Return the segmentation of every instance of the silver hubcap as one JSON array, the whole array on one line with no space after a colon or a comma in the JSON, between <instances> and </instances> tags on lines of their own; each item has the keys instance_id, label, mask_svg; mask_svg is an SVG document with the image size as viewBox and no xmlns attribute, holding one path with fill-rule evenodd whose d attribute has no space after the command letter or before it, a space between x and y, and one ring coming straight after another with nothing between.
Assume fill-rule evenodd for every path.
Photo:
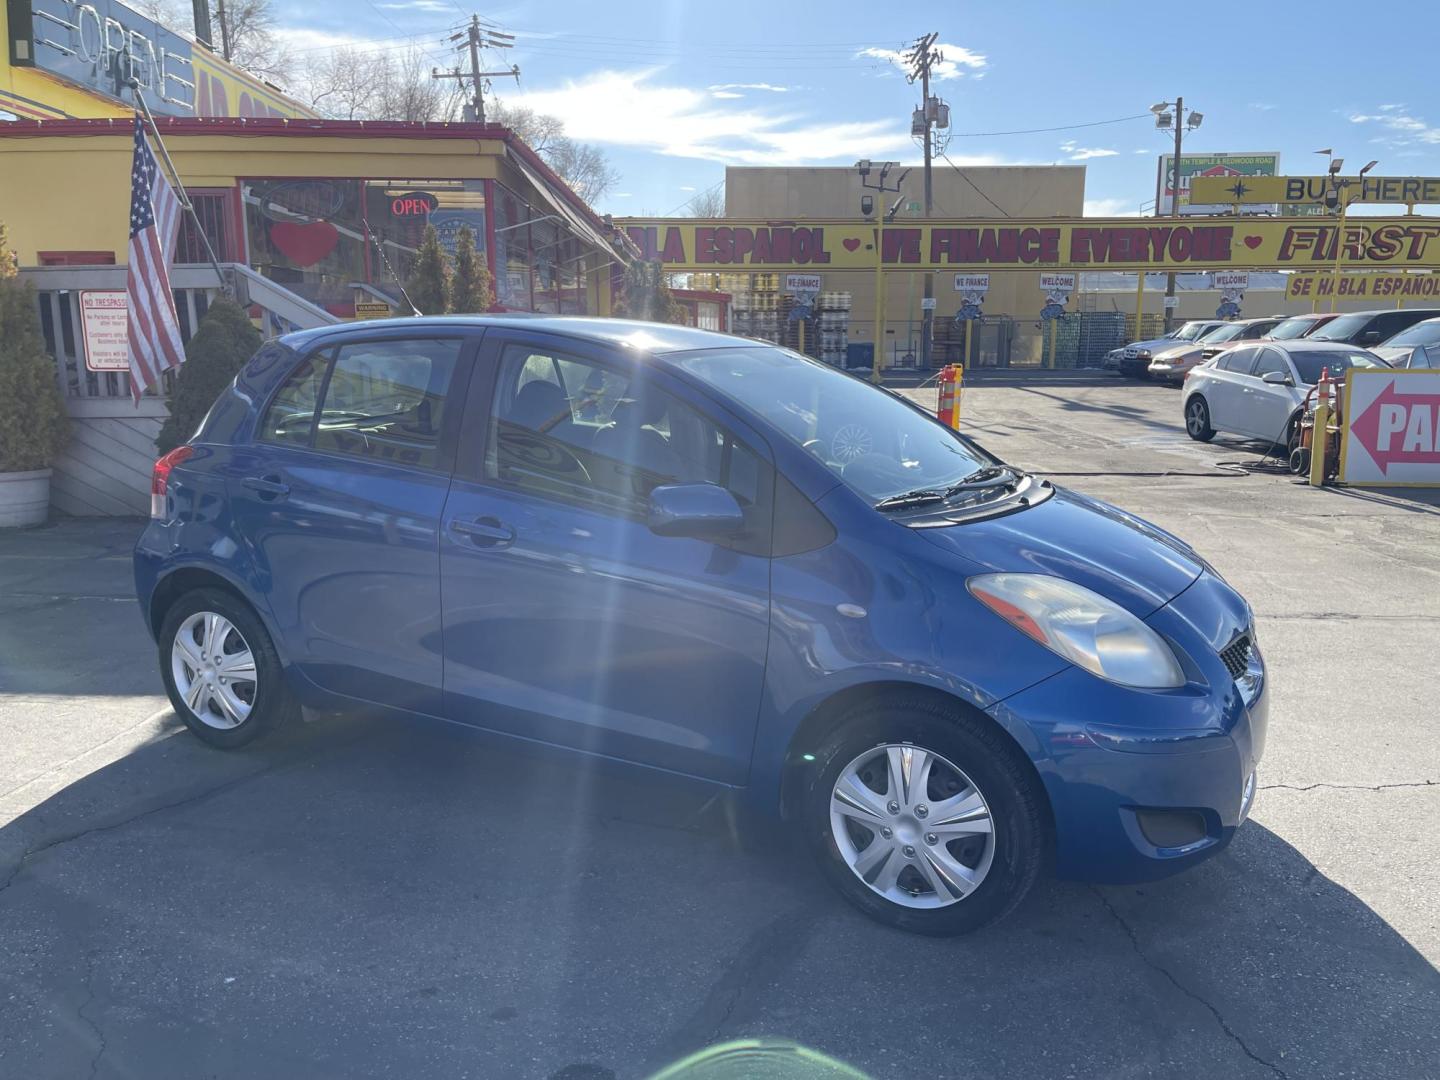
<instances>
[{"instance_id":1,"label":"silver hubcap","mask_svg":"<svg viewBox=\"0 0 1440 1080\"><path fill-rule=\"evenodd\" d=\"M1203 407L1198 401L1191 404L1188 411L1189 427L1192 434L1199 434L1204 428Z\"/></svg>"},{"instance_id":2,"label":"silver hubcap","mask_svg":"<svg viewBox=\"0 0 1440 1080\"><path fill-rule=\"evenodd\" d=\"M885 899L909 908L941 908L963 900L982 883L993 861L995 839L989 805L968 776L946 758L910 744L886 744L865 751L844 767L833 788L831 802L831 831L842 858L861 881Z\"/></svg>"},{"instance_id":3,"label":"silver hubcap","mask_svg":"<svg viewBox=\"0 0 1440 1080\"><path fill-rule=\"evenodd\" d=\"M234 624L218 613L203 611L188 617L177 630L172 646L172 672L175 685L186 705L199 720L215 729L236 728L247 719L254 704L257 689L255 661L252 651Z\"/></svg>"}]
</instances>

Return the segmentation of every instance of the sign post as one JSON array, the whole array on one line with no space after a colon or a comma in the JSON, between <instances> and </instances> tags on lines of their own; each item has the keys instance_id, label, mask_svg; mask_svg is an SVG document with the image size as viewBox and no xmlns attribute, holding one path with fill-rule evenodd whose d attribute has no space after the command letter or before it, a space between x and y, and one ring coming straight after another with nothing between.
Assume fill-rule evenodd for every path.
<instances>
[{"instance_id":1,"label":"sign post","mask_svg":"<svg viewBox=\"0 0 1440 1080\"><path fill-rule=\"evenodd\" d=\"M818 274L789 273L784 276L784 291L796 301L789 315L790 320L797 322L798 344L798 352L805 354L805 337L806 321L809 317L822 284L822 277Z\"/></svg>"},{"instance_id":2,"label":"sign post","mask_svg":"<svg viewBox=\"0 0 1440 1080\"><path fill-rule=\"evenodd\" d=\"M1344 387L1344 425L1341 434L1339 479L1342 484L1361 486L1413 486L1440 487L1440 401L1440 370L1350 369Z\"/></svg>"},{"instance_id":3,"label":"sign post","mask_svg":"<svg viewBox=\"0 0 1440 1080\"><path fill-rule=\"evenodd\" d=\"M1065 313L1065 308L1075 287L1077 275L1072 273L1040 273L1039 278L1040 289L1046 295L1046 302L1041 312L1042 322L1048 324L1049 335L1048 362L1044 365L1053 369L1058 365L1056 356L1058 323Z\"/></svg>"}]
</instances>

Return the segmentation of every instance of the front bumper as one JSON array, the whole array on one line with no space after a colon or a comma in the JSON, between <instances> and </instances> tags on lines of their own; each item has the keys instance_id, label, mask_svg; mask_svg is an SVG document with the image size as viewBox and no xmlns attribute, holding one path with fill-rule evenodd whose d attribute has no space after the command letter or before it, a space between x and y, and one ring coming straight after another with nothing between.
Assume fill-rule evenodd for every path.
<instances>
[{"instance_id":1,"label":"front bumper","mask_svg":"<svg viewBox=\"0 0 1440 1080\"><path fill-rule=\"evenodd\" d=\"M1222 850L1252 809L1268 719L1268 686L1262 658L1257 647L1240 679L1232 678L1218 652L1242 633L1254 634L1245 602L1217 577L1208 573L1146 621L1173 644L1189 677L1186 686L1166 691L1135 690L1102 680L1079 669L1069 669L997 705L993 710L1004 724L1025 724L1039 742L1034 759L1054 813L1057 873L1061 876L1103 882L1130 882L1166 877Z\"/></svg>"}]
</instances>

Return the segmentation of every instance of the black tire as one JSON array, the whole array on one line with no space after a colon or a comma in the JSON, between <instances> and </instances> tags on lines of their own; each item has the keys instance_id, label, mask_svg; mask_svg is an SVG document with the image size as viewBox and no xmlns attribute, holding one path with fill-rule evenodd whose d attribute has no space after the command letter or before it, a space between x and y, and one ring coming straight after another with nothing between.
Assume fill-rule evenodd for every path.
<instances>
[{"instance_id":1,"label":"black tire","mask_svg":"<svg viewBox=\"0 0 1440 1080\"><path fill-rule=\"evenodd\" d=\"M281 662L265 627L249 605L227 591L204 587L182 595L165 614L159 636L159 662L166 690L175 711L193 733L212 746L227 749L243 746L262 734L279 728L299 717L300 704L286 682ZM248 715L234 727L219 728L200 718L186 703L176 684L171 655L175 639L188 618L200 612L213 612L226 618L239 633L254 658L256 675Z\"/></svg>"},{"instance_id":2,"label":"black tire","mask_svg":"<svg viewBox=\"0 0 1440 1080\"><path fill-rule=\"evenodd\" d=\"M1040 785L1031 768L1007 736L987 720L970 715L958 707L921 698L890 700L864 705L843 719L827 742L816 753L816 763L802 804L801 827L825 877L851 904L878 921L906 931L933 936L950 936L972 932L1006 915L1024 898L1036 879L1049 851L1048 813ZM831 801L837 778L856 757L882 744L906 744L938 754L961 769L979 791L990 811L994 844L989 869L973 892L945 906L925 909L908 907L878 894L849 867L832 834Z\"/></svg>"},{"instance_id":3,"label":"black tire","mask_svg":"<svg viewBox=\"0 0 1440 1080\"><path fill-rule=\"evenodd\" d=\"M1185 402L1185 425L1187 433L1194 441L1210 442L1216 433L1212 425L1207 401L1197 393Z\"/></svg>"}]
</instances>

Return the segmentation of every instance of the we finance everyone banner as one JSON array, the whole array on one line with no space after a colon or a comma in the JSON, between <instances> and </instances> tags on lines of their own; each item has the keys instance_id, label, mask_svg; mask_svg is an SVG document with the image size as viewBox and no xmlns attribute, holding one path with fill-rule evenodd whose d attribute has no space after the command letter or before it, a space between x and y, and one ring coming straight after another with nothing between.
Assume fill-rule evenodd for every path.
<instances>
[{"instance_id":1,"label":"we finance everyone banner","mask_svg":"<svg viewBox=\"0 0 1440 1080\"><path fill-rule=\"evenodd\" d=\"M938 221L884 228L878 251L876 226L862 221L814 220L784 222L686 219L617 219L646 260L661 262L667 270L874 270L878 255L884 268L898 270L964 269L1131 270L1321 269L1335 264L1338 224L1314 219L1171 218L1167 219L1059 219ZM1440 218L1369 217L1345 222L1342 267L1353 269L1440 268Z\"/></svg>"}]
</instances>

